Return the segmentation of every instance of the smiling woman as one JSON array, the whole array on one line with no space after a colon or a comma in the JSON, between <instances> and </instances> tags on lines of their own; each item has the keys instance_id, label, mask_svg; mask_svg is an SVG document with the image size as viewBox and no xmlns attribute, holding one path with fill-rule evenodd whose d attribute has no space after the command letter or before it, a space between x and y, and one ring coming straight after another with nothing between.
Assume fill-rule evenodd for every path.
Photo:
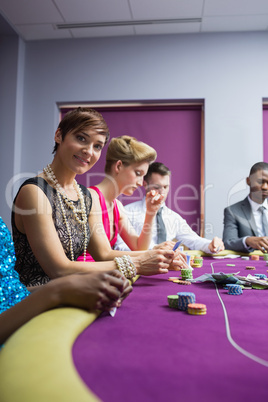
<instances>
[{"instance_id":1,"label":"smiling woman","mask_svg":"<svg viewBox=\"0 0 268 402\"><path fill-rule=\"evenodd\" d=\"M91 169L100 157L103 148L109 138L109 130L101 114L90 108L78 108L66 114L56 130L55 137L54 157L52 163L47 165L41 174L25 181L20 188L14 200L12 215L12 225L13 237L16 255L16 268L24 285L29 286L44 284L55 278L78 272L103 271L128 268L127 272L131 277L135 274L149 275L166 272L174 256L173 252L169 250L164 250L145 252L140 251L130 257L124 257L123 261L114 259L123 257L125 253L112 250L102 225L98 229L94 226L96 217L95 210L92 206L92 198L90 193L83 185L78 185L75 179L77 174L83 174ZM121 162L116 165L115 174L121 177L122 171L128 171L128 177L134 176L132 187L136 187L146 171L149 161L145 165L138 163L134 170ZM97 262L86 262L86 252L90 253ZM83 261L75 261L82 253Z\"/></svg>"}]
</instances>

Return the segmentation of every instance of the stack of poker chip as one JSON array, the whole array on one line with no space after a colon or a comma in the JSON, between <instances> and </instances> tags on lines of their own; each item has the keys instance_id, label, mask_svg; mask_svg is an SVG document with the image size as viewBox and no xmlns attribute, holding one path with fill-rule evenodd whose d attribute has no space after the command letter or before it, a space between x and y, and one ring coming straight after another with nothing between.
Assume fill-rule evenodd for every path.
<instances>
[{"instance_id":1,"label":"stack of poker chip","mask_svg":"<svg viewBox=\"0 0 268 402\"><path fill-rule=\"evenodd\" d=\"M263 260L268 261L268 253L264 253L263 256Z\"/></svg>"},{"instance_id":2,"label":"stack of poker chip","mask_svg":"<svg viewBox=\"0 0 268 402\"><path fill-rule=\"evenodd\" d=\"M193 261L192 266L192 267L197 268L199 268L203 266L203 257L199 256L196 256Z\"/></svg>"},{"instance_id":3,"label":"stack of poker chip","mask_svg":"<svg viewBox=\"0 0 268 402\"><path fill-rule=\"evenodd\" d=\"M187 312L192 315L205 315L207 312L207 308L205 304L193 303L189 303L188 306Z\"/></svg>"},{"instance_id":4,"label":"stack of poker chip","mask_svg":"<svg viewBox=\"0 0 268 402\"><path fill-rule=\"evenodd\" d=\"M176 279L172 281L174 282L172 283L175 283L183 285L191 285L191 282L183 280Z\"/></svg>"},{"instance_id":5,"label":"stack of poker chip","mask_svg":"<svg viewBox=\"0 0 268 402\"><path fill-rule=\"evenodd\" d=\"M172 308L178 309L178 295L169 295L167 296L169 307Z\"/></svg>"},{"instance_id":6,"label":"stack of poker chip","mask_svg":"<svg viewBox=\"0 0 268 402\"><path fill-rule=\"evenodd\" d=\"M227 284L226 287L228 290L228 294L231 295L241 295L243 292L242 287L240 285L234 284Z\"/></svg>"},{"instance_id":7,"label":"stack of poker chip","mask_svg":"<svg viewBox=\"0 0 268 402\"><path fill-rule=\"evenodd\" d=\"M253 255L255 254L251 255L250 259L251 257L251 260L259 260L259 255Z\"/></svg>"},{"instance_id":8,"label":"stack of poker chip","mask_svg":"<svg viewBox=\"0 0 268 402\"><path fill-rule=\"evenodd\" d=\"M188 304L193 303L195 303L195 294L191 292L179 292L178 294L177 292L178 298L178 309L180 310L187 311L188 307Z\"/></svg>"},{"instance_id":9,"label":"stack of poker chip","mask_svg":"<svg viewBox=\"0 0 268 402\"><path fill-rule=\"evenodd\" d=\"M182 280L193 279L192 269L181 269L181 276Z\"/></svg>"}]
</instances>

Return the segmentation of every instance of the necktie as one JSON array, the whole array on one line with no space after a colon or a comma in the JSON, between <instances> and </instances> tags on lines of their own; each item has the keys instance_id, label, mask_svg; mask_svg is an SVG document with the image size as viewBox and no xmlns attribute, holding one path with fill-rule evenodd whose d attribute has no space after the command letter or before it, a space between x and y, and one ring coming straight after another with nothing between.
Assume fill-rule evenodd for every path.
<instances>
[{"instance_id":1,"label":"necktie","mask_svg":"<svg viewBox=\"0 0 268 402\"><path fill-rule=\"evenodd\" d=\"M157 213L156 217L157 227L157 242L158 244L163 242L166 241L166 230L164 222L162 216L162 212L163 208L160 208Z\"/></svg>"},{"instance_id":2,"label":"necktie","mask_svg":"<svg viewBox=\"0 0 268 402\"><path fill-rule=\"evenodd\" d=\"M268 234L268 223L265 211L266 211L266 208L263 206L262 206L257 209L261 212L262 218L263 231L266 237Z\"/></svg>"}]
</instances>

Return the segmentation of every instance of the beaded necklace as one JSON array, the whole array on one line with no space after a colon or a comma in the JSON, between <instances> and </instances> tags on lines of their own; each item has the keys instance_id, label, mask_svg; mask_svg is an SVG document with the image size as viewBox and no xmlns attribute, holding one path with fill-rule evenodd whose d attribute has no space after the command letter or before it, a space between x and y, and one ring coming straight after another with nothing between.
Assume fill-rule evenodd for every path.
<instances>
[{"instance_id":1,"label":"beaded necklace","mask_svg":"<svg viewBox=\"0 0 268 402\"><path fill-rule=\"evenodd\" d=\"M52 185L55 188L59 202L69 239L71 258L72 261L74 261L73 245L69 223L67 219L65 209L65 205L72 210L76 221L83 226L84 236L84 250L83 257L84 261L86 261L87 243L87 217L85 205L84 198L83 194L75 179L74 180L73 185L76 192L80 201L81 209L77 208L74 204L72 200L68 197L65 191L59 183L50 164L48 164L43 170L44 173L48 180Z\"/></svg>"}]
</instances>

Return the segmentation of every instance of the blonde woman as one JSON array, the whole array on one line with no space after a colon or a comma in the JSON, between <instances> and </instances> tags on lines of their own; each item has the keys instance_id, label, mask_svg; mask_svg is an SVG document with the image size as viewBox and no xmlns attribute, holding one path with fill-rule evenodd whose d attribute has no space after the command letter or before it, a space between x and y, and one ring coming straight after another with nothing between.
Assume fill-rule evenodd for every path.
<instances>
[{"instance_id":1,"label":"blonde woman","mask_svg":"<svg viewBox=\"0 0 268 402\"><path fill-rule=\"evenodd\" d=\"M125 212L122 203L116 198L122 194L130 197L137 188L142 186L144 176L147 172L150 163L154 161L157 155L155 150L147 144L129 136L121 136L112 139L107 149L105 171L106 177L96 186L90 187L90 191L92 196L93 204L90 220L94 232L99 230L102 223L107 237L107 247L109 242L112 249L116 242L118 233L120 234L131 250L148 250L151 239L151 234L152 225L163 198L163 196L156 197L156 191L149 191L146 196L146 213L143 228L139 236L130 223ZM92 257L87 253L87 260L92 262ZM77 260L82 260L84 256L80 256Z\"/></svg>"}]
</instances>

